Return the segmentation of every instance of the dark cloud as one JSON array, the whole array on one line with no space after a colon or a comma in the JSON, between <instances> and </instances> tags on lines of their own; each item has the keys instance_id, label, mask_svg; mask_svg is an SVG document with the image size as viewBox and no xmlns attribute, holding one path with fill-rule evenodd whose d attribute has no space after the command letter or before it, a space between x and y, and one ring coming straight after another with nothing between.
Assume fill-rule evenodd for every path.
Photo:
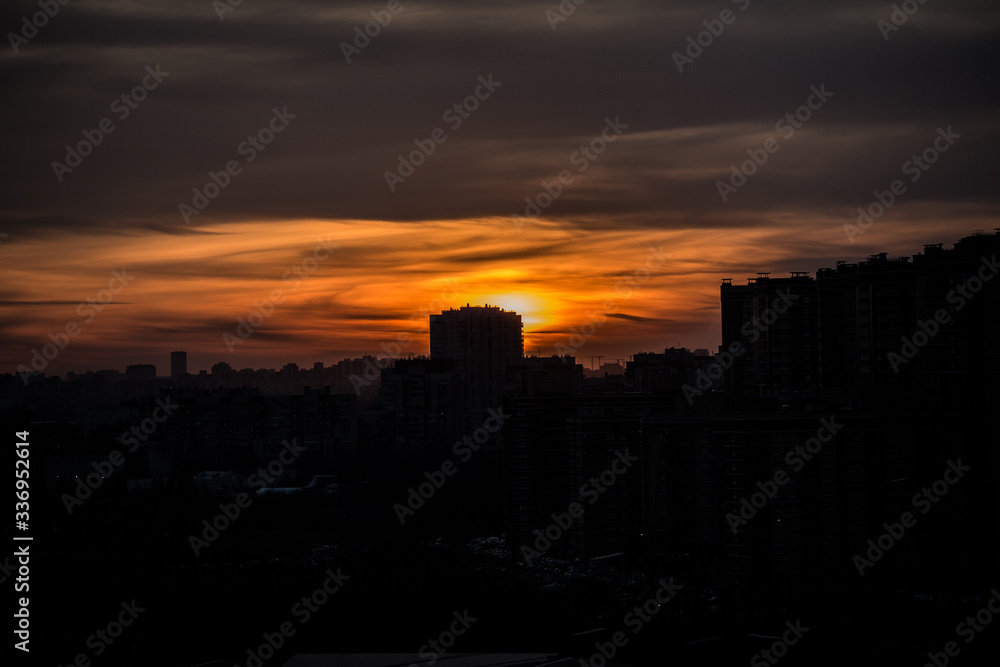
<instances>
[{"instance_id":1,"label":"dark cloud","mask_svg":"<svg viewBox=\"0 0 1000 667\"><path fill-rule=\"evenodd\" d=\"M659 321L663 320L655 320L652 318L643 317L639 316L626 314L622 313L609 313L608 316L610 317L627 320L636 322Z\"/></svg>"},{"instance_id":2,"label":"dark cloud","mask_svg":"<svg viewBox=\"0 0 1000 667\"><path fill-rule=\"evenodd\" d=\"M558 3L463 3L409 2L349 65L338 48L380 3L244 3L220 22L208 2L144 3L95 2L64 7L17 55L9 49L0 62L0 80L13 103L3 110L6 154L2 175L9 191L0 213L7 225L30 221L33 227L139 227L160 233L189 233L176 209L238 153L240 143L266 125L275 106L297 118L194 219L199 223L296 217L425 220L512 214L570 163L570 154L599 134L605 118L618 116L630 127L545 213L564 218L624 219L641 226L732 225L736 216L711 214L722 207L714 183L784 116L804 103L812 85L826 84L835 95L731 201L728 208L849 206L886 180L910 153L924 148L938 126L954 125L964 141L912 198L953 201L975 198L996 202L991 146L998 137L991 63L996 61L998 13L989 3L970 2L924 7L886 43L875 24L890 8L862 3L809 4L751 2L744 13L733 3L586 3L552 31L543 13ZM60 184L50 163L107 116L117 128ZM392 194L382 174L439 126L449 138ZM724 8L734 9L737 19L680 74L671 57ZM492 75L503 84L456 130L443 121L442 112L474 91L479 75ZM110 103L142 81L147 65L171 73L126 119L115 119ZM8 4L2 22L14 27L34 3Z\"/></svg>"}]
</instances>

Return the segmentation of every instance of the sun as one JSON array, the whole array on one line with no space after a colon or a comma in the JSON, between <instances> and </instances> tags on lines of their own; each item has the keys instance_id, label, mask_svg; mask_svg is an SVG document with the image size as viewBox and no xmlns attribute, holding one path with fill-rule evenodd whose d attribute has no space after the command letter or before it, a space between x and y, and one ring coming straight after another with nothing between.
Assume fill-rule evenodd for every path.
<instances>
[{"instance_id":1,"label":"sun","mask_svg":"<svg viewBox=\"0 0 1000 667\"><path fill-rule=\"evenodd\" d=\"M499 294L485 295L476 299L477 304L498 306L504 309L513 311L520 315L525 329L539 327L549 321L549 307L546 299L535 295L520 293Z\"/></svg>"}]
</instances>

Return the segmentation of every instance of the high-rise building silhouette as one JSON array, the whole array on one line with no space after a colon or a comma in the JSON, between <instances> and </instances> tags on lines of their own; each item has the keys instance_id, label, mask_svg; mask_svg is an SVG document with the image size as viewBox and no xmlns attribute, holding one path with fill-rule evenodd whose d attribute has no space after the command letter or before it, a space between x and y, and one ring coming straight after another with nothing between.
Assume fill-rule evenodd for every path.
<instances>
[{"instance_id":1,"label":"high-rise building silhouette","mask_svg":"<svg viewBox=\"0 0 1000 667\"><path fill-rule=\"evenodd\" d=\"M152 364L134 364L126 367L126 380L130 382L153 382L156 378L156 366Z\"/></svg>"},{"instance_id":2,"label":"high-rise building silhouette","mask_svg":"<svg viewBox=\"0 0 1000 667\"><path fill-rule=\"evenodd\" d=\"M625 386L627 392L656 393L676 397L681 396L684 384L692 384L696 383L695 374L700 361L690 350L669 348L662 353L635 353L631 361L627 362L625 373Z\"/></svg>"},{"instance_id":3,"label":"high-rise building silhouette","mask_svg":"<svg viewBox=\"0 0 1000 667\"><path fill-rule=\"evenodd\" d=\"M505 398L505 410L511 414L504 441L504 470L505 532L509 545L530 563L535 556L530 549L558 558L590 560L620 566L623 554L635 555L642 541L643 466L640 459L646 420L663 418L675 409L662 393L626 393L613 384L586 386L582 368L572 357L529 358L516 368L512 391ZM547 529L556 516L563 516L574 503L584 509L563 531L561 536L546 547ZM660 364L664 379L670 372Z\"/></svg>"},{"instance_id":4,"label":"high-rise building silhouette","mask_svg":"<svg viewBox=\"0 0 1000 667\"><path fill-rule=\"evenodd\" d=\"M882 388L893 385L904 379L894 373L888 361L888 354L899 347L901 336L912 331L916 316L914 269L909 257L888 260L886 253L879 253L857 263L838 262L836 269L822 268L817 270L820 310L819 334L822 346L823 382L829 399L842 405L884 404L894 395L885 393Z\"/></svg>"},{"instance_id":5,"label":"high-rise building silhouette","mask_svg":"<svg viewBox=\"0 0 1000 667\"><path fill-rule=\"evenodd\" d=\"M186 352L182 351L176 351L171 353L171 377L175 378L182 377L187 374L187 359Z\"/></svg>"},{"instance_id":6,"label":"high-rise building silhouette","mask_svg":"<svg viewBox=\"0 0 1000 667\"><path fill-rule=\"evenodd\" d=\"M470 394L468 399L472 410L484 410L499 405L506 385L508 365L519 363L523 358L523 340L521 316L513 311L507 311L496 306L466 306L457 309L453 309L430 315L430 350L432 359L449 359L456 362L458 370L467 374Z\"/></svg>"},{"instance_id":7,"label":"high-rise building silhouette","mask_svg":"<svg viewBox=\"0 0 1000 667\"><path fill-rule=\"evenodd\" d=\"M396 461L425 465L448 455L453 443L469 432L466 426L465 379L452 359L421 359L397 360L393 367L381 370L380 398L386 412L387 427L391 432L390 453Z\"/></svg>"},{"instance_id":8,"label":"high-rise building silhouette","mask_svg":"<svg viewBox=\"0 0 1000 667\"><path fill-rule=\"evenodd\" d=\"M919 400L929 407L960 407L974 405L985 412L1000 406L1000 392L995 391L1000 384L1000 281L996 256L1000 248L1000 227L992 235L978 231L957 241L952 249L943 249L940 244L925 246L924 252L914 257L915 281L915 318L904 326L904 333L912 343L914 355L904 363L895 358L900 373L910 369ZM935 314L943 314L948 319L934 332ZM900 352L902 342L898 338L896 352Z\"/></svg>"},{"instance_id":9,"label":"high-rise building silhouette","mask_svg":"<svg viewBox=\"0 0 1000 667\"><path fill-rule=\"evenodd\" d=\"M833 594L839 583L857 577L853 556L864 551L866 540L879 534L885 518L913 508L913 494L958 459L984 473L971 477L934 512L950 536L947 544L930 540L907 557L898 556L893 571L880 573L902 589L930 579L926 561L945 573L959 567L960 555L978 548L989 539L970 517L977 501L989 506L988 489L1000 476L1000 458L993 447L1000 352L1000 280L996 279L1000 235L975 234L958 241L952 249L930 244L912 258L889 259L884 252L852 265L841 261L835 269L819 269L815 280L802 274L776 280L763 273L738 287L725 280L721 290L723 348L738 340L747 349L726 372L726 393L695 397L709 408L644 423L644 534L657 552L696 554L700 571L735 605L751 605L766 595L788 599L811 593ZM843 425L810 461L799 459L798 448L811 439L824 421ZM746 521L747 501L773 481L776 471L783 471L789 480ZM798 296L785 313L771 314L778 286Z\"/></svg>"},{"instance_id":10,"label":"high-rise building silhouette","mask_svg":"<svg viewBox=\"0 0 1000 667\"><path fill-rule=\"evenodd\" d=\"M973 402L997 401L988 390L1000 381L1000 280L994 280L996 251L1000 248L1000 234L977 233L960 239L951 250L934 243L912 257L889 258L882 252L857 263L838 262L836 268L819 268L815 280L802 272L778 280L762 272L742 286L725 279L721 287L723 347L740 342L747 349L725 372L725 386L737 400L789 404L795 410L820 400L839 406L920 404L957 407ZM784 313L769 314L781 300L781 292L797 297Z\"/></svg>"},{"instance_id":11,"label":"high-rise building silhouette","mask_svg":"<svg viewBox=\"0 0 1000 667\"><path fill-rule=\"evenodd\" d=\"M732 285L730 278L721 285L722 333L724 350L737 343L746 351L737 356L727 372L726 386L740 398L779 401L783 404L805 404L818 398L821 394L820 357L817 325L818 319L818 305L815 281L804 273L795 271L790 278L771 278L768 273L759 273L744 286Z\"/></svg>"}]
</instances>

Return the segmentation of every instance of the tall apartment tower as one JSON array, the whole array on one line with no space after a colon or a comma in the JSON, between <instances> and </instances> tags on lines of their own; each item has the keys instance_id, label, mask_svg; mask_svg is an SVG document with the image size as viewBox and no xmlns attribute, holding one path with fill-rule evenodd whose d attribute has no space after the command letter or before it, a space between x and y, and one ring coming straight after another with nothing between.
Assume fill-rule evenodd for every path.
<instances>
[{"instance_id":1,"label":"tall apartment tower","mask_svg":"<svg viewBox=\"0 0 1000 667\"><path fill-rule=\"evenodd\" d=\"M839 405L867 405L891 403L899 392L886 393L886 389L897 384L900 379L891 368L887 355L899 347L901 336L911 332L917 317L914 299L914 267L907 256L889 260L886 253L878 253L859 263L838 262L836 269L822 268L817 271L820 313L819 322L824 385L827 397Z\"/></svg>"},{"instance_id":2,"label":"tall apartment tower","mask_svg":"<svg viewBox=\"0 0 1000 667\"><path fill-rule=\"evenodd\" d=\"M187 374L187 363L186 352L182 351L176 351L171 353L171 377L175 378L182 377Z\"/></svg>"},{"instance_id":3,"label":"tall apartment tower","mask_svg":"<svg viewBox=\"0 0 1000 667\"><path fill-rule=\"evenodd\" d=\"M520 363L524 356L521 316L512 311L507 311L495 306L467 306L430 315L430 350L432 359L450 359L458 363L458 370L466 374L469 382L469 408L482 410L499 407L506 384L508 366Z\"/></svg>"},{"instance_id":4,"label":"tall apartment tower","mask_svg":"<svg viewBox=\"0 0 1000 667\"><path fill-rule=\"evenodd\" d=\"M740 342L746 350L726 372L726 387L741 399L765 399L784 403L809 402L819 399L821 391L820 360L817 323L818 318L816 282L804 272L793 272L789 278L771 278L768 273L760 273L745 286L732 285L729 279L724 280L721 289L723 347L727 348L734 343Z\"/></svg>"},{"instance_id":5,"label":"tall apartment tower","mask_svg":"<svg viewBox=\"0 0 1000 667\"><path fill-rule=\"evenodd\" d=\"M920 343L914 358L900 367L900 374L910 369L920 389L920 400L930 407L959 407L975 405L987 413L1000 405L1000 393L996 389L1000 380L1000 282L996 257L1000 247L1000 227L990 235L980 230L957 241L952 249L944 249L941 244L925 245L923 253L914 256L915 290L915 314L925 325L920 327L912 320L906 330L909 339ZM918 332L925 333L929 320L940 312L946 322L924 340Z\"/></svg>"}]
</instances>

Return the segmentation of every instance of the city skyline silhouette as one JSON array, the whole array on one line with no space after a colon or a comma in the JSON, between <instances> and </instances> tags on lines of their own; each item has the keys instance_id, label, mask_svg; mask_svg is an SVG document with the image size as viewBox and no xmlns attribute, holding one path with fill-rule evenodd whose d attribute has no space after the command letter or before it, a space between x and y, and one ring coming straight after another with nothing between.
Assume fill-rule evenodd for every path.
<instances>
[{"instance_id":1,"label":"city skyline silhouette","mask_svg":"<svg viewBox=\"0 0 1000 667\"><path fill-rule=\"evenodd\" d=\"M0 422L6 429L12 499L0 559L0 588L11 605L9 665L197 667L641 667L670 664L974 666L1000 656L1000 280L995 67L1000 10L981 0L798 3L749 0L462 2L458 0L142 0L12 0L0 6L3 159L0 173Z\"/></svg>"}]
</instances>

